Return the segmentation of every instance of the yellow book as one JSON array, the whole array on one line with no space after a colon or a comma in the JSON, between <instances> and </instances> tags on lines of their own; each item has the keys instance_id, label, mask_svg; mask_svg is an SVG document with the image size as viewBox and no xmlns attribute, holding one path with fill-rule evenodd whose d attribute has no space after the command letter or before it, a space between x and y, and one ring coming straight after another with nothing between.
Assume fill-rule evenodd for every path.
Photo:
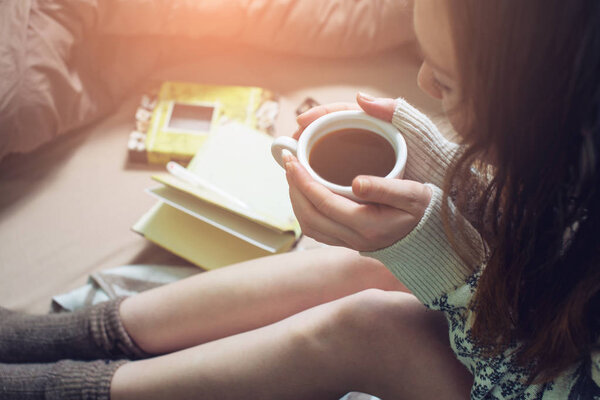
<instances>
[{"instance_id":1,"label":"yellow book","mask_svg":"<svg viewBox=\"0 0 600 400\"><path fill-rule=\"evenodd\" d=\"M275 95L271 91L257 87L208 85L180 82L164 82L160 88L146 135L145 144L148 163L164 164L172 160L187 164L211 133L222 125L234 121L265 132L272 130L274 121L278 113L279 105Z\"/></svg>"},{"instance_id":2,"label":"yellow book","mask_svg":"<svg viewBox=\"0 0 600 400\"><path fill-rule=\"evenodd\" d=\"M152 177L163 185L147 190L160 201L134 225L133 230L143 235L151 241L205 269L212 269L238 262L289 250L300 236L300 229L291 206L284 170L277 165L270 154L271 136L237 123L230 123L221 127L210 135L185 171L193 176L163 173Z\"/></svg>"}]
</instances>

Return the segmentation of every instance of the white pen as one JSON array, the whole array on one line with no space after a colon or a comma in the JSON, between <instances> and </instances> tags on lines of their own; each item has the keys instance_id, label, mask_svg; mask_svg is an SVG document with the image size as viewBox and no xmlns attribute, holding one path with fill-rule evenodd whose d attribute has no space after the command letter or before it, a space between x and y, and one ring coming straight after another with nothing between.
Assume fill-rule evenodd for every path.
<instances>
[{"instance_id":1,"label":"white pen","mask_svg":"<svg viewBox=\"0 0 600 400\"><path fill-rule=\"evenodd\" d=\"M222 189L207 181L175 162L171 161L167 163L167 171L176 177L187 183L207 189L212 191L243 208L250 210L249 206L241 200L226 192Z\"/></svg>"}]
</instances>

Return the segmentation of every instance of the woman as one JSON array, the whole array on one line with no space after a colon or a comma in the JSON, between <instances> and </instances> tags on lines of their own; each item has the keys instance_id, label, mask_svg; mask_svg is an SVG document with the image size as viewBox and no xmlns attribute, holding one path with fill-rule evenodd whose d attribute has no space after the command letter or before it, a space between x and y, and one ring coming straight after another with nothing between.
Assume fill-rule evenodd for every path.
<instances>
[{"instance_id":1,"label":"woman","mask_svg":"<svg viewBox=\"0 0 600 400\"><path fill-rule=\"evenodd\" d=\"M555 1L500 2L462 1L416 1L415 28L425 59L419 75L420 88L440 100L450 120L466 145L460 150L446 144L431 150L435 158L452 163L444 183L436 173L427 176L412 172L408 178L435 184L423 185L398 181L391 183L371 177L357 177L353 183L355 194L380 204L372 206L353 205L328 193L313 183L295 160L289 158L288 173L295 210L305 231L325 242L352 247L380 260L430 308L444 311L449 321L453 351L474 376L471 398L598 398L600 394L600 313L598 158L600 135L600 4L592 1L559 2ZM362 100L381 104L401 130L412 124L415 113L401 101L366 99ZM449 239L462 257L460 261L436 259L448 243L439 237L440 222L434 218L444 208ZM442 186L486 242L488 251L477 241L469 223L460 219L435 186ZM429 260L411 253L418 246L436 251ZM413 218L407 227L402 218ZM475 275L466 267L475 267Z\"/></svg>"},{"instance_id":2,"label":"woman","mask_svg":"<svg viewBox=\"0 0 600 400\"><path fill-rule=\"evenodd\" d=\"M4 319L0 343L28 344L32 355L48 354L46 361L55 361L73 345L88 358L163 356L130 362L91 362L63 361L53 364L2 364L3 385L8 395L33 393L18 390L18 371L29 371L46 392L70 370L73 384L54 389L60 398L78 398L69 388L95 386L89 397L119 399L203 398L333 399L355 389L389 399L485 399L542 398L599 398L600 369L598 352L600 275L597 240L600 228L598 218L599 82L600 4L594 0L462 1L416 0L414 27L425 58L418 80L424 91L439 99L465 145L460 147L445 140L429 120L402 100L378 99L359 94L358 104L369 113L392 122L404 133L410 152L404 181L358 176L353 183L354 193L370 204L357 204L317 186L293 157L286 161L292 204L305 232L323 242L361 250L365 258L343 249L288 254L208 273L71 316L49 316L41 323L13 313ZM300 130L319 115L351 105L318 107L299 117ZM38 322L46 333L45 344L26 340ZM0 345L0 359L12 362L32 362L5 350ZM415 294L405 293L390 271ZM65 325L74 344L65 343Z\"/></svg>"}]
</instances>

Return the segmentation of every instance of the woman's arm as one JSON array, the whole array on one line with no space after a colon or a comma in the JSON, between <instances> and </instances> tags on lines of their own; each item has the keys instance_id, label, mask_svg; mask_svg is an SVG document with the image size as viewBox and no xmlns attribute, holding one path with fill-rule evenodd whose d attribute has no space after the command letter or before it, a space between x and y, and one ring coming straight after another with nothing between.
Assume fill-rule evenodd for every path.
<instances>
[{"instance_id":1,"label":"woman's arm","mask_svg":"<svg viewBox=\"0 0 600 400\"><path fill-rule=\"evenodd\" d=\"M426 305L432 307L439 297L465 285L466 281L485 260L485 248L479 234L462 216L448 199L449 218L452 226L459 227L463 230L462 234L456 234L452 240L449 236L442 217L442 205L444 198L442 191L436 186L428 185L432 191L432 198L417 226L401 240L388 247L372 252L362 252L361 254L378 259Z\"/></svg>"},{"instance_id":2,"label":"woman's arm","mask_svg":"<svg viewBox=\"0 0 600 400\"><path fill-rule=\"evenodd\" d=\"M379 118L392 121L405 137L408 147L408 159L405 177L413 180L370 177L358 177L353 183L354 193L369 204L359 204L332 193L311 179L302 166L291 157L288 163L288 178L293 207L303 230L306 234L326 243L354 248L380 260L401 280L406 283L425 304L431 304L434 297L452 290L464 283L467 277L474 272L473 266L480 265L484 257L484 247L478 233L453 205L450 199L448 206L450 227L459 228L463 231L454 238L448 237L442 215L444 197L440 187L443 183L445 173L460 152L460 147L445 139L430 120L402 99L378 99L360 93L357 99L358 105L368 113ZM306 126L321 115L352 106L339 104L314 108L298 118L299 130L294 136L298 137Z\"/></svg>"}]
</instances>

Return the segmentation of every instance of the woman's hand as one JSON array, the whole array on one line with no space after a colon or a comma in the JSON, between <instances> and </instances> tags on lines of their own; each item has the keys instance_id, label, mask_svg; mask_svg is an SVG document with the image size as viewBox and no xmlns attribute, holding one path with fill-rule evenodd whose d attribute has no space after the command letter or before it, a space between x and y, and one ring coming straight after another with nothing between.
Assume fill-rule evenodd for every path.
<instances>
[{"instance_id":1,"label":"woman's hand","mask_svg":"<svg viewBox=\"0 0 600 400\"><path fill-rule=\"evenodd\" d=\"M396 105L396 100L389 98L376 98L359 92L357 96L357 104L353 103L335 103L327 105L319 105L305 112L297 117L298 129L293 135L294 139L298 139L306 127L316 119L331 112L347 110L356 110L362 108L367 114L383 120L387 122L391 122Z\"/></svg>"},{"instance_id":2,"label":"woman's hand","mask_svg":"<svg viewBox=\"0 0 600 400\"><path fill-rule=\"evenodd\" d=\"M355 178L352 185L354 194L366 203L360 204L332 192L312 179L296 158L288 154L284 157L290 190L290 196L294 210L304 234L324 243L332 245L348 247L360 251L370 251L387 247L406 236L419 222L431 199L431 190L426 186L417 182L398 179L388 179L371 176L360 176ZM357 98L359 106L368 113L387 121L391 120L394 109L394 99L376 99L360 94ZM348 109L356 109L357 105L338 103L332 105L315 107L298 117L299 129L294 136L299 137L306 126L319 117L330 112Z\"/></svg>"},{"instance_id":3,"label":"woman's hand","mask_svg":"<svg viewBox=\"0 0 600 400\"><path fill-rule=\"evenodd\" d=\"M417 182L398 179L389 179L371 176L360 176L354 179L352 187L355 195L368 203L360 204L334 193L315 181L293 156L285 155L287 176L290 187L290 196L295 214L304 234L326 244L348 247L360 251L371 251L387 247L406 236L419 222L431 199L431 191L427 186Z\"/></svg>"}]
</instances>

